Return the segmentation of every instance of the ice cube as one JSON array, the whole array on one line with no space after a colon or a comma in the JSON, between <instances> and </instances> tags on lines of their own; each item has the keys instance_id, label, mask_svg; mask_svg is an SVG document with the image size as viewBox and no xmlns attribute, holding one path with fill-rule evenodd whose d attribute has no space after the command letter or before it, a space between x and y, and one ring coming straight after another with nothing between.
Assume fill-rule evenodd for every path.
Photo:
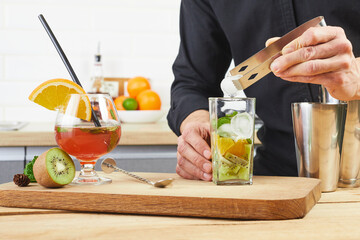
<instances>
[{"instance_id":1,"label":"ice cube","mask_svg":"<svg viewBox=\"0 0 360 240\"><path fill-rule=\"evenodd\" d=\"M231 120L231 124L230 122L231 127L231 131L236 134L239 139L243 139L252 138L253 131L253 127L254 121L251 115L245 112L235 115Z\"/></svg>"},{"instance_id":2,"label":"ice cube","mask_svg":"<svg viewBox=\"0 0 360 240\"><path fill-rule=\"evenodd\" d=\"M243 95L243 91L237 89L232 81L235 80L237 80L243 76L241 75L237 75L231 76L229 72L222 81L220 86L222 91L223 91L224 97L234 97Z\"/></svg>"}]
</instances>

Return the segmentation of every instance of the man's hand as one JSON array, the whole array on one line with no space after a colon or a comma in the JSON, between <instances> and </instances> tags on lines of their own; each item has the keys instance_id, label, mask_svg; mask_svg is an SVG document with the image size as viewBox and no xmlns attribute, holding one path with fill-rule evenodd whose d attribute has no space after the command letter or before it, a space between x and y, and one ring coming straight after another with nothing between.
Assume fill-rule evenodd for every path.
<instances>
[{"instance_id":1,"label":"man's hand","mask_svg":"<svg viewBox=\"0 0 360 240\"><path fill-rule=\"evenodd\" d=\"M288 81L298 82L319 84L323 85L334 98L346 101L351 100L360 99L360 58L356 59L352 51L352 45L347 38L343 29L339 27L334 27L328 26L326 27L314 27L309 29L298 38L291 42L282 49L282 55L273 61L271 65L271 69L276 76ZM276 39L269 39L266 44L274 41Z\"/></svg>"},{"instance_id":2,"label":"man's hand","mask_svg":"<svg viewBox=\"0 0 360 240\"><path fill-rule=\"evenodd\" d=\"M212 180L212 166L210 161L211 157L210 146L210 130L209 115L208 111L202 110L197 110L189 115L183 122L180 129L182 135L178 137L177 160L176 172L182 177L188 179L200 179L208 181Z\"/></svg>"}]
</instances>

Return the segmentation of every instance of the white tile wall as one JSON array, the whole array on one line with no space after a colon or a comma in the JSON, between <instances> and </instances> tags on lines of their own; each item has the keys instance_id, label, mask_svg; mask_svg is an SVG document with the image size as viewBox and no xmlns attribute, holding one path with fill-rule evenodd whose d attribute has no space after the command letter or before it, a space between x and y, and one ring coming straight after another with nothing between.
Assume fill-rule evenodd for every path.
<instances>
[{"instance_id":1,"label":"white tile wall","mask_svg":"<svg viewBox=\"0 0 360 240\"><path fill-rule=\"evenodd\" d=\"M3 1L5 0L0 0L0 16L4 16L4 6ZM4 17L0 17L0 28L3 28L4 26Z\"/></svg>"},{"instance_id":2,"label":"white tile wall","mask_svg":"<svg viewBox=\"0 0 360 240\"><path fill-rule=\"evenodd\" d=\"M0 107L0 119L4 119L5 118L4 115L4 107Z\"/></svg>"},{"instance_id":3,"label":"white tile wall","mask_svg":"<svg viewBox=\"0 0 360 240\"><path fill-rule=\"evenodd\" d=\"M8 90L1 86L2 80L4 80L4 63L3 58L4 57L0 56L0 96L4 94L3 93L7 91ZM5 104L3 104L7 101L1 100L0 101L0 120L6 119L5 118L4 112L5 106L4 108ZM0 1L0 13L1 11L1 0ZM0 25L1 27L1 23Z\"/></svg>"},{"instance_id":4,"label":"white tile wall","mask_svg":"<svg viewBox=\"0 0 360 240\"><path fill-rule=\"evenodd\" d=\"M0 56L0 80L4 79L4 63L3 58L4 57Z\"/></svg>"},{"instance_id":5,"label":"white tile wall","mask_svg":"<svg viewBox=\"0 0 360 240\"><path fill-rule=\"evenodd\" d=\"M99 40L101 43L101 50L103 57L104 73L105 77L125 77L144 76L150 78L153 89L161 96L164 108L169 107L170 88L173 78L171 67L178 51L179 40L178 31L178 21L180 0L64 0L60 1L46 0L0 0L0 120L54 121L55 114L31 102L26 98L37 85L46 80L54 78L71 78L46 33L38 19L40 12L44 15L61 45L80 80L86 86L90 76L93 59Z\"/></svg>"},{"instance_id":6,"label":"white tile wall","mask_svg":"<svg viewBox=\"0 0 360 240\"><path fill-rule=\"evenodd\" d=\"M4 115L6 116L6 121L19 121L20 118L22 121L39 122L39 121L46 122L55 122L56 118L56 112L54 111L50 111L40 106L15 106L11 107L6 107L4 111Z\"/></svg>"}]
</instances>

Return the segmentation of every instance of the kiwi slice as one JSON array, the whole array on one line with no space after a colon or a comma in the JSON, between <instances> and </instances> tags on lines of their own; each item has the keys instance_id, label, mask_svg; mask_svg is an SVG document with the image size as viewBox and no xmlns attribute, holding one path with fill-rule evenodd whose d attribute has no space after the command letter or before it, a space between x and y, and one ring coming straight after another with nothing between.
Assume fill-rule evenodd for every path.
<instances>
[{"instance_id":1,"label":"kiwi slice","mask_svg":"<svg viewBox=\"0 0 360 240\"><path fill-rule=\"evenodd\" d=\"M248 164L248 161L237 156L228 152L227 152L224 157L228 160L236 164L238 164L244 167Z\"/></svg>"},{"instance_id":2,"label":"kiwi slice","mask_svg":"<svg viewBox=\"0 0 360 240\"><path fill-rule=\"evenodd\" d=\"M222 159L220 159L222 163L223 163L229 166L233 166L234 164L234 162L232 162L223 157L220 158Z\"/></svg>"},{"instance_id":3,"label":"kiwi slice","mask_svg":"<svg viewBox=\"0 0 360 240\"><path fill-rule=\"evenodd\" d=\"M33 169L35 178L39 184L45 187L60 187L70 183L74 178L76 169L73 161L69 155L66 152L59 148L51 148L45 152L40 155L34 165Z\"/></svg>"}]
</instances>

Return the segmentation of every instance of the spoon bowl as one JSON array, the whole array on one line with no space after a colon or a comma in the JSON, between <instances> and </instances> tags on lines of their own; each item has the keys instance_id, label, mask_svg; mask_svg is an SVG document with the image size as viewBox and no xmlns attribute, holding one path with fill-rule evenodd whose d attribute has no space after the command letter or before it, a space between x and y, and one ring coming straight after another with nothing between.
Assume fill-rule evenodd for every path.
<instances>
[{"instance_id":1,"label":"spoon bowl","mask_svg":"<svg viewBox=\"0 0 360 240\"><path fill-rule=\"evenodd\" d=\"M153 181L153 185L154 187L163 188L171 184L174 179L172 178L169 178L161 180L154 182Z\"/></svg>"}]
</instances>

